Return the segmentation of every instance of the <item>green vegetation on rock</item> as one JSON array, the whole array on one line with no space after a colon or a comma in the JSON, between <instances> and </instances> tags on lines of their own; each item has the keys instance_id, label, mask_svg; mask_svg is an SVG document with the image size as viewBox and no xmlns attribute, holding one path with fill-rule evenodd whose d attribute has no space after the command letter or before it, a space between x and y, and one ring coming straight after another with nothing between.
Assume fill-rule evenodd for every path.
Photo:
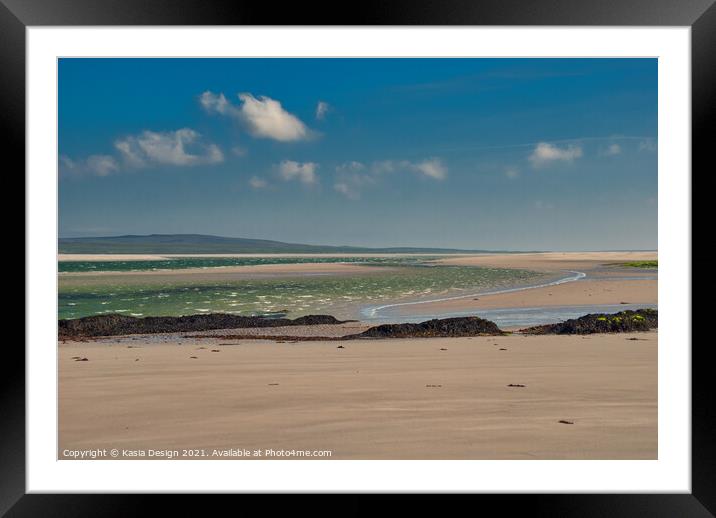
<instances>
[{"instance_id":1,"label":"green vegetation on rock","mask_svg":"<svg viewBox=\"0 0 716 518\"><path fill-rule=\"evenodd\" d=\"M610 333L645 331L658 328L658 309L640 309L638 310L628 310L612 314L589 314L576 319L571 319L560 323L535 326L520 331L526 334L577 334Z\"/></svg>"},{"instance_id":2,"label":"green vegetation on rock","mask_svg":"<svg viewBox=\"0 0 716 518\"><path fill-rule=\"evenodd\" d=\"M637 261L622 263L622 266L647 269L658 269L658 263L657 259L652 261Z\"/></svg>"}]
</instances>

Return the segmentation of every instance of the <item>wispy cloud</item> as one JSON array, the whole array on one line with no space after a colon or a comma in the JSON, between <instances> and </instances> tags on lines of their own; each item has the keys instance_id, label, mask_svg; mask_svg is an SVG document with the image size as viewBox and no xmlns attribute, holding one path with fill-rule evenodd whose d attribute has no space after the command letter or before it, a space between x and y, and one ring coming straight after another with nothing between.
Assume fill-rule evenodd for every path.
<instances>
[{"instance_id":1,"label":"wispy cloud","mask_svg":"<svg viewBox=\"0 0 716 518\"><path fill-rule=\"evenodd\" d=\"M249 179L249 183L250 187L256 190L264 189L268 186L268 182L264 179L261 178L257 176L254 176Z\"/></svg>"},{"instance_id":2,"label":"wispy cloud","mask_svg":"<svg viewBox=\"0 0 716 518\"><path fill-rule=\"evenodd\" d=\"M354 175L338 181L334 184L334 189L348 198L352 200L358 200L361 196L363 187L370 178L371 177Z\"/></svg>"},{"instance_id":3,"label":"wispy cloud","mask_svg":"<svg viewBox=\"0 0 716 518\"><path fill-rule=\"evenodd\" d=\"M223 93L217 94L210 91L204 91L199 97L199 102L206 111L228 116L240 116L240 110L229 102L226 98Z\"/></svg>"},{"instance_id":4,"label":"wispy cloud","mask_svg":"<svg viewBox=\"0 0 716 518\"><path fill-rule=\"evenodd\" d=\"M644 151L653 152L657 150L657 146L656 139L644 139L639 142L638 149L640 151Z\"/></svg>"},{"instance_id":5,"label":"wispy cloud","mask_svg":"<svg viewBox=\"0 0 716 518\"><path fill-rule=\"evenodd\" d=\"M520 174L519 170L513 167L509 167L505 169L504 174L507 178L513 180L519 178Z\"/></svg>"},{"instance_id":6,"label":"wispy cloud","mask_svg":"<svg viewBox=\"0 0 716 518\"><path fill-rule=\"evenodd\" d=\"M334 184L334 189L348 198L352 200L356 200L360 198L363 190L368 186L376 183L377 179L375 175L370 172L366 172L366 166L359 162L349 162L336 168L338 175Z\"/></svg>"},{"instance_id":7,"label":"wispy cloud","mask_svg":"<svg viewBox=\"0 0 716 518\"><path fill-rule=\"evenodd\" d=\"M435 157L416 161L401 160L399 161L390 160L378 161L372 163L371 170L374 174L381 174L390 173L398 171L407 171L412 172L424 177L436 180L444 180L447 176L448 170L441 159Z\"/></svg>"},{"instance_id":8,"label":"wispy cloud","mask_svg":"<svg viewBox=\"0 0 716 518\"><path fill-rule=\"evenodd\" d=\"M605 156L616 156L621 154L622 153L622 149L620 145L616 143L612 143L604 149L602 154Z\"/></svg>"},{"instance_id":9,"label":"wispy cloud","mask_svg":"<svg viewBox=\"0 0 716 518\"><path fill-rule=\"evenodd\" d=\"M236 156L239 157L243 157L247 155L249 151L245 148L241 146L236 145L231 148L231 153Z\"/></svg>"},{"instance_id":10,"label":"wispy cloud","mask_svg":"<svg viewBox=\"0 0 716 518\"><path fill-rule=\"evenodd\" d=\"M562 147L546 142L540 142L535 147L533 151L527 158L534 167L541 167L558 162L569 163L582 156L582 146L572 144Z\"/></svg>"},{"instance_id":11,"label":"wispy cloud","mask_svg":"<svg viewBox=\"0 0 716 518\"><path fill-rule=\"evenodd\" d=\"M316 107L315 116L317 120L323 120L331 109L331 107L328 102L323 101L319 101Z\"/></svg>"},{"instance_id":12,"label":"wispy cloud","mask_svg":"<svg viewBox=\"0 0 716 518\"><path fill-rule=\"evenodd\" d=\"M339 165L335 168L338 173L353 172L357 172L362 171L366 169L366 165L364 163L356 161L350 161Z\"/></svg>"},{"instance_id":13,"label":"wispy cloud","mask_svg":"<svg viewBox=\"0 0 716 518\"><path fill-rule=\"evenodd\" d=\"M350 199L359 199L363 190L367 187L378 183L380 176L405 171L430 180L441 181L447 177L448 169L439 158L430 158L418 161L398 160L389 160L375 161L368 165L359 161L351 161L341 164L336 167L337 176L333 186L335 190Z\"/></svg>"},{"instance_id":14,"label":"wispy cloud","mask_svg":"<svg viewBox=\"0 0 716 518\"><path fill-rule=\"evenodd\" d=\"M439 158L431 158L420 162L408 164L408 168L424 176L437 180L444 180L447 176L447 169Z\"/></svg>"},{"instance_id":15,"label":"wispy cloud","mask_svg":"<svg viewBox=\"0 0 716 518\"><path fill-rule=\"evenodd\" d=\"M390 160L385 160L381 161L377 161L372 163L370 169L373 174L380 174L391 173L396 171L398 162Z\"/></svg>"},{"instance_id":16,"label":"wispy cloud","mask_svg":"<svg viewBox=\"0 0 716 518\"><path fill-rule=\"evenodd\" d=\"M610 135L608 136L590 136L550 140L544 140L518 143L506 144L485 145L473 144L461 146L444 146L433 148L433 151L437 153L445 153L470 151L497 150L504 149L533 148L540 144L549 144L555 146L570 144L582 147L591 142L640 141L640 148L644 149L653 146L655 150L655 138L651 137L618 135ZM424 150L416 150L415 154L422 154Z\"/></svg>"},{"instance_id":17,"label":"wispy cloud","mask_svg":"<svg viewBox=\"0 0 716 518\"><path fill-rule=\"evenodd\" d=\"M300 163L295 161L285 160L279 164L279 174L282 179L286 181L297 180L305 185L314 185L319 181L316 172L318 164L311 162Z\"/></svg>"},{"instance_id":18,"label":"wispy cloud","mask_svg":"<svg viewBox=\"0 0 716 518\"><path fill-rule=\"evenodd\" d=\"M81 160L74 160L64 155L60 157L60 164L59 171L61 176L77 176L90 175L103 177L118 172L120 169L119 164L115 158L109 155L91 155L85 159Z\"/></svg>"},{"instance_id":19,"label":"wispy cloud","mask_svg":"<svg viewBox=\"0 0 716 518\"><path fill-rule=\"evenodd\" d=\"M236 119L243 124L247 131L255 138L265 138L283 142L307 140L315 135L298 117L285 110L280 102L265 96L255 97L249 93L239 93L238 97L241 102L238 106L227 100L223 93L217 94L207 90L199 96L199 102L207 112L231 117Z\"/></svg>"},{"instance_id":20,"label":"wispy cloud","mask_svg":"<svg viewBox=\"0 0 716 518\"><path fill-rule=\"evenodd\" d=\"M137 135L132 135L115 141L115 147L128 165L134 167L142 167L152 165L192 166L206 164L217 164L223 162L224 158L223 154L219 147L215 144L204 141L199 133L189 128L183 128L178 130L164 132L144 131Z\"/></svg>"}]
</instances>

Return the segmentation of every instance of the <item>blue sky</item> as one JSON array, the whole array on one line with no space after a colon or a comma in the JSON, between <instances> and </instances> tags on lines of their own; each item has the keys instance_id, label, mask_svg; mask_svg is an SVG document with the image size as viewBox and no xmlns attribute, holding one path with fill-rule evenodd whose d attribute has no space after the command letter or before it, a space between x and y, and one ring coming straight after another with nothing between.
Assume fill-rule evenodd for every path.
<instances>
[{"instance_id":1,"label":"blue sky","mask_svg":"<svg viewBox=\"0 0 716 518\"><path fill-rule=\"evenodd\" d=\"M61 237L161 233L196 233L320 244L375 246L427 246L522 250L657 249L657 61L653 59L61 59L59 66L59 224Z\"/></svg>"}]
</instances>

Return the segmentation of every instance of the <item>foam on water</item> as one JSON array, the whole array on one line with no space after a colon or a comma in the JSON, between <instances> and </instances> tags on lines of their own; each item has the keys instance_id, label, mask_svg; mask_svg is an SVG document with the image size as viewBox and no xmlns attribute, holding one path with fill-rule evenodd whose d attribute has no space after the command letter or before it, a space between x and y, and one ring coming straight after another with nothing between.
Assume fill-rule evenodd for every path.
<instances>
[{"instance_id":1,"label":"foam on water","mask_svg":"<svg viewBox=\"0 0 716 518\"><path fill-rule=\"evenodd\" d=\"M68 260L58 262L58 272L93 272L177 270L191 268L198 268L202 269L275 264L332 263L355 263L367 265L386 266L398 266L421 265L426 261L439 258L437 256L424 255L426 256L358 257L215 257L180 257L152 260L118 260L96 261L78 261Z\"/></svg>"},{"instance_id":2,"label":"foam on water","mask_svg":"<svg viewBox=\"0 0 716 518\"><path fill-rule=\"evenodd\" d=\"M571 275L549 282L545 283L501 289L489 291L482 291L465 295L429 299L388 304L380 306L366 307L360 311L367 319L377 319L381 318L381 312L391 308L403 306L410 306L468 298L473 297L483 296L522 291L529 289L548 287L575 281L585 278L586 274L582 272L567 270Z\"/></svg>"},{"instance_id":3,"label":"foam on water","mask_svg":"<svg viewBox=\"0 0 716 518\"><path fill-rule=\"evenodd\" d=\"M217 312L238 310L244 315L261 314L277 309L288 313L294 317L312 313L330 314L342 318L360 318L360 308L368 305L381 306L431 294L464 297L466 293L524 286L545 278L544 274L524 270L455 266L419 266L411 263L387 270L378 268L373 272L358 275L302 276L254 279L238 279L210 282L189 276L175 278L171 281L149 275L146 280L122 283L124 278L113 276L59 276L59 318L75 318L119 309L156 316L177 316L209 309Z\"/></svg>"}]
</instances>

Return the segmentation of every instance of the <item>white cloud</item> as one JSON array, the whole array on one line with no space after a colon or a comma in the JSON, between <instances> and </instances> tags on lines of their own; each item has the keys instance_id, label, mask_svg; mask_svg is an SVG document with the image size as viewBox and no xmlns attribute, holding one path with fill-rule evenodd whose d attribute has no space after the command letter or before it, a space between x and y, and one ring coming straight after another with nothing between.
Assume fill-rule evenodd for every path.
<instances>
[{"instance_id":1,"label":"white cloud","mask_svg":"<svg viewBox=\"0 0 716 518\"><path fill-rule=\"evenodd\" d=\"M376 179L374 175L355 173L343 172L339 174L337 181L334 184L334 189L348 198L354 200L358 200L361 196L362 190L367 186L375 183Z\"/></svg>"},{"instance_id":2,"label":"white cloud","mask_svg":"<svg viewBox=\"0 0 716 518\"><path fill-rule=\"evenodd\" d=\"M268 185L267 181L259 177L255 176L253 176L249 181L249 185L254 189L262 189L267 187Z\"/></svg>"},{"instance_id":3,"label":"white cloud","mask_svg":"<svg viewBox=\"0 0 716 518\"><path fill-rule=\"evenodd\" d=\"M334 189L338 192L346 196L347 198L355 200L360 198L360 191L356 189L347 183L345 182L338 182L334 184Z\"/></svg>"},{"instance_id":4,"label":"white cloud","mask_svg":"<svg viewBox=\"0 0 716 518\"><path fill-rule=\"evenodd\" d=\"M280 141L295 141L308 139L311 133L301 120L283 109L280 102L263 96L258 99L247 93L243 93L238 96L243 102L241 109L243 119L252 135L259 138L269 138Z\"/></svg>"},{"instance_id":5,"label":"white cloud","mask_svg":"<svg viewBox=\"0 0 716 518\"><path fill-rule=\"evenodd\" d=\"M362 162L354 161L345 162L335 168L338 175L334 185L335 190L350 199L359 199L363 190L368 186L376 184L382 175L398 172L410 172L420 176L439 181L444 180L447 176L447 168L439 158L430 158L415 162L404 160L397 161L391 160L375 161L368 166Z\"/></svg>"},{"instance_id":6,"label":"white cloud","mask_svg":"<svg viewBox=\"0 0 716 518\"><path fill-rule=\"evenodd\" d=\"M311 185L317 183L318 179L316 172L318 164L311 162L301 163L284 159L279 165L279 173L282 179L289 181L295 179L306 185Z\"/></svg>"},{"instance_id":7,"label":"white cloud","mask_svg":"<svg viewBox=\"0 0 716 518\"><path fill-rule=\"evenodd\" d=\"M139 167L153 164L183 166L221 163L224 159L223 154L216 144L203 142L200 134L190 128L183 128L175 131L161 132L145 131L138 135L131 136L115 141L115 147L130 166Z\"/></svg>"},{"instance_id":8,"label":"white cloud","mask_svg":"<svg viewBox=\"0 0 716 518\"><path fill-rule=\"evenodd\" d=\"M60 174L64 176L70 175L75 176L88 175L92 175L104 177L117 172L120 170L119 164L115 158L109 155L91 155L83 160L73 160L66 156L60 156Z\"/></svg>"},{"instance_id":9,"label":"white cloud","mask_svg":"<svg viewBox=\"0 0 716 518\"><path fill-rule=\"evenodd\" d=\"M413 162L405 160L397 161L387 160L374 162L371 166L372 173L380 175L381 174L391 173L402 170L416 173L422 176L437 180L444 180L447 176L448 169L439 158L430 158L417 162Z\"/></svg>"},{"instance_id":10,"label":"white cloud","mask_svg":"<svg viewBox=\"0 0 716 518\"><path fill-rule=\"evenodd\" d=\"M241 122L249 133L256 138L267 138L284 142L306 140L312 137L313 133L299 118L285 110L279 101L263 96L257 98L249 93L238 93L241 104L238 106L231 104L224 95L206 91L200 95L199 101L206 111L235 118Z\"/></svg>"},{"instance_id":11,"label":"white cloud","mask_svg":"<svg viewBox=\"0 0 716 518\"><path fill-rule=\"evenodd\" d=\"M223 93L219 94L215 94L207 90L206 92L202 93L199 99L202 106L207 112L215 112L222 115L228 115L239 116L240 111L227 100Z\"/></svg>"},{"instance_id":12,"label":"white cloud","mask_svg":"<svg viewBox=\"0 0 716 518\"><path fill-rule=\"evenodd\" d=\"M557 162L562 162L569 163L582 156L582 150L581 146L574 145L570 145L564 148L561 148L553 144L542 142L537 145L528 159L534 167L539 167Z\"/></svg>"},{"instance_id":13,"label":"white cloud","mask_svg":"<svg viewBox=\"0 0 716 518\"><path fill-rule=\"evenodd\" d=\"M99 176L106 176L115 172L119 171L119 165L113 156L106 155L91 155L86 160L86 164L88 169Z\"/></svg>"},{"instance_id":14,"label":"white cloud","mask_svg":"<svg viewBox=\"0 0 716 518\"><path fill-rule=\"evenodd\" d=\"M127 165L134 167L141 167L145 165L145 162L135 145L133 145L131 140L127 139L125 140L121 140L115 141L115 147L122 157Z\"/></svg>"},{"instance_id":15,"label":"white cloud","mask_svg":"<svg viewBox=\"0 0 716 518\"><path fill-rule=\"evenodd\" d=\"M371 166L371 171L375 174L380 174L391 173L396 170L396 162L389 160L380 161L374 162Z\"/></svg>"},{"instance_id":16,"label":"white cloud","mask_svg":"<svg viewBox=\"0 0 716 518\"><path fill-rule=\"evenodd\" d=\"M622 150L621 146L617 143L613 143L608 146L604 151L604 155L609 156L615 156L621 154Z\"/></svg>"},{"instance_id":17,"label":"white cloud","mask_svg":"<svg viewBox=\"0 0 716 518\"><path fill-rule=\"evenodd\" d=\"M77 162L64 155L59 156L60 167L60 171L66 171L70 173L74 172L78 166Z\"/></svg>"},{"instance_id":18,"label":"white cloud","mask_svg":"<svg viewBox=\"0 0 716 518\"><path fill-rule=\"evenodd\" d=\"M331 107L327 102L323 101L319 101L317 104L315 114L316 119L321 120L325 119L326 115L330 111Z\"/></svg>"},{"instance_id":19,"label":"white cloud","mask_svg":"<svg viewBox=\"0 0 716 518\"><path fill-rule=\"evenodd\" d=\"M438 158L432 158L416 163L408 163L408 167L412 170L425 176L437 180L444 180L447 175L447 169Z\"/></svg>"}]
</instances>

